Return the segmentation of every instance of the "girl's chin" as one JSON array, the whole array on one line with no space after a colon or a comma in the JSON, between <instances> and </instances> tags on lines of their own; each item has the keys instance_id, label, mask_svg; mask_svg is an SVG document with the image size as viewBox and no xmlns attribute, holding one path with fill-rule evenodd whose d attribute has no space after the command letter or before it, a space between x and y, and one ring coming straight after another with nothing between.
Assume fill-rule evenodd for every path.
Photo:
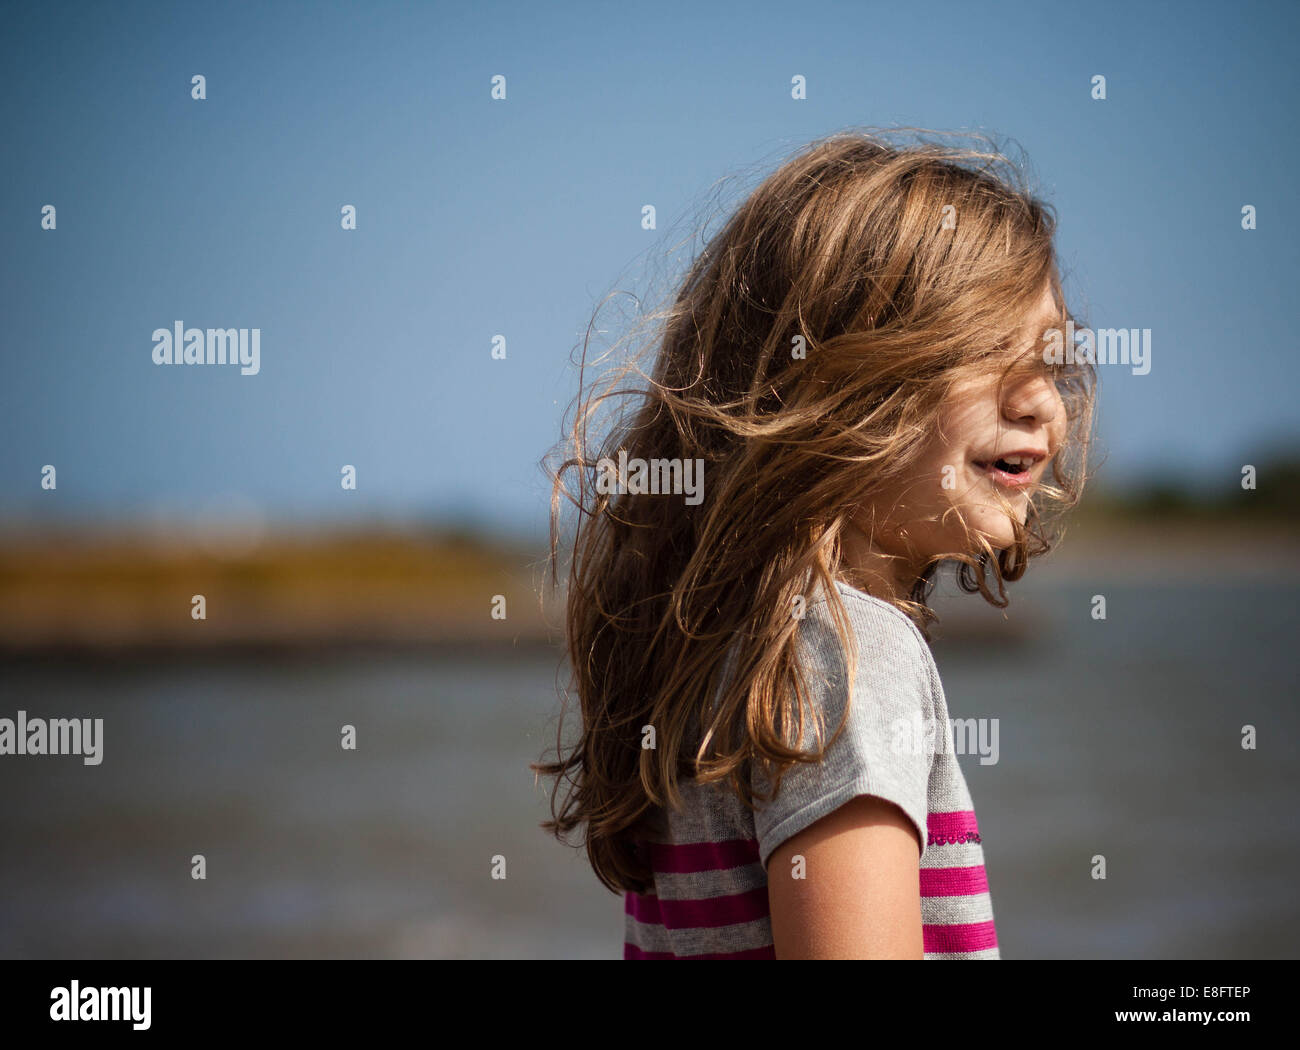
<instances>
[{"instance_id":1,"label":"girl's chin","mask_svg":"<svg viewBox=\"0 0 1300 1050\"><path fill-rule=\"evenodd\" d=\"M972 529L995 549L1005 549L1014 546L1016 539L1015 525L1004 511L988 509L979 514L975 521L971 522ZM1024 525L1024 516L1019 519L1018 524Z\"/></svg>"}]
</instances>

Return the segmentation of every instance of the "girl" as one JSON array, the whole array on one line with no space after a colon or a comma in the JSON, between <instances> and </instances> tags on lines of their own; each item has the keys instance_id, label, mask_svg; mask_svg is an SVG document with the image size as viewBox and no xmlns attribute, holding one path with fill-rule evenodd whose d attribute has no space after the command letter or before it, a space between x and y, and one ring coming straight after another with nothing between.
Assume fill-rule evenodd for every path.
<instances>
[{"instance_id":1,"label":"girl","mask_svg":"<svg viewBox=\"0 0 1300 1050\"><path fill-rule=\"evenodd\" d=\"M1045 364L1044 333L1071 320L1060 288L1051 211L1017 183L1017 170L997 153L924 143L906 146L854 131L815 142L764 180L694 261L671 308L654 321L654 368L618 370L580 398L567 457L553 476L552 561L559 547L561 494L577 507L565 602L568 655L582 718L580 735L566 747L561 723L556 760L531 767L555 779L549 830L562 837L582 824L587 854L601 883L625 896L625 958L771 958L824 957L999 958L976 815L953 750L945 697L928 645L929 599L939 565L953 562L961 587L1005 607L1005 586L1052 543L1045 509L1079 499L1096 379L1090 363ZM630 400L630 410L598 429L597 414ZM695 497L682 493L685 476L701 482Z\"/></svg>"}]
</instances>

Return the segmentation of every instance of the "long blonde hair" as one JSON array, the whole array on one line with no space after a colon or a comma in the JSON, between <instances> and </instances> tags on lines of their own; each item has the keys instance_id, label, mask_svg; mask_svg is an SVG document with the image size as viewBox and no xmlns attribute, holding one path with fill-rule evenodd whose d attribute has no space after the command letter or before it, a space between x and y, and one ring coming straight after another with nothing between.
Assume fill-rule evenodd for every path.
<instances>
[{"instance_id":1,"label":"long blonde hair","mask_svg":"<svg viewBox=\"0 0 1300 1050\"><path fill-rule=\"evenodd\" d=\"M566 577L566 645L582 729L567 745L561 716L555 761L531 766L555 780L547 829L562 837L584 825L586 850L597 877L612 890L646 890L651 875L634 841L654 807L680 805L679 777L727 781L747 806L755 804L749 776L757 760L778 785L790 763L821 758L798 749L807 699L795 653L795 597L825 587L846 649L852 644L832 583L841 569L841 537L855 510L909 471L931 433L950 383L974 369L994 367L1046 282L1067 321L1053 243L1055 215L1023 186L1020 171L996 150L935 143L891 144L886 135L852 131L813 142L765 179L699 253L670 306L653 317L650 373L634 361L580 387L571 429L552 475L551 566L559 581L564 500L576 511ZM1055 372L1071 426L1046 485L1010 550L953 553L962 587L1005 605L1005 582L1023 575L1028 559L1049 549L1054 536L1043 503L1069 507L1081 492L1095 385L1094 369L1084 363ZM704 462L703 500L609 490L598 483L601 460L630 458ZM897 604L924 630L936 561ZM596 424L613 404L623 411L606 430ZM644 727L653 727L655 747L643 747Z\"/></svg>"}]
</instances>

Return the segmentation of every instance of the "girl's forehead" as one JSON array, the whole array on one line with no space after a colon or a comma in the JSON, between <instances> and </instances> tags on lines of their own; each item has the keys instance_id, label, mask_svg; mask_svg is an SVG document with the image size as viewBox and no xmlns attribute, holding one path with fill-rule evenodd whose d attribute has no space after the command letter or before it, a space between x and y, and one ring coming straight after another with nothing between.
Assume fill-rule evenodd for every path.
<instances>
[{"instance_id":1,"label":"girl's forehead","mask_svg":"<svg viewBox=\"0 0 1300 1050\"><path fill-rule=\"evenodd\" d=\"M1021 335L1028 339L1037 339L1043 330L1056 324L1061 320L1063 313L1062 307L1057 299L1053 286L1049 282L1044 288L1035 306L1026 318Z\"/></svg>"}]
</instances>

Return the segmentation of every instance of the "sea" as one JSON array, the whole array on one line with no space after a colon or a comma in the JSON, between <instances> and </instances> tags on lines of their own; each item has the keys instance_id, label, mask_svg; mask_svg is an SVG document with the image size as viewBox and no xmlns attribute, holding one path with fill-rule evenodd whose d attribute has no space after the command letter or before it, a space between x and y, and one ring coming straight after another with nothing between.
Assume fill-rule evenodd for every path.
<instances>
[{"instance_id":1,"label":"sea","mask_svg":"<svg viewBox=\"0 0 1300 1050\"><path fill-rule=\"evenodd\" d=\"M76 756L0 755L0 956L12 958L621 958L623 902L595 879L580 846L562 844L538 826L549 814L549 784L527 768L555 746L563 676L558 651L534 648L491 653L350 651L194 659L13 660L0 667L0 717L102 717L103 761L89 766ZM992 627L936 639L935 652L952 718L997 721L998 753L960 757L977 810L1002 958L1282 958L1295 956L1300 923L1295 874L1300 867L1295 581L1196 581L1186 576L1170 583L1109 581L1098 617L1097 582L1069 581L1024 591Z\"/></svg>"}]
</instances>

